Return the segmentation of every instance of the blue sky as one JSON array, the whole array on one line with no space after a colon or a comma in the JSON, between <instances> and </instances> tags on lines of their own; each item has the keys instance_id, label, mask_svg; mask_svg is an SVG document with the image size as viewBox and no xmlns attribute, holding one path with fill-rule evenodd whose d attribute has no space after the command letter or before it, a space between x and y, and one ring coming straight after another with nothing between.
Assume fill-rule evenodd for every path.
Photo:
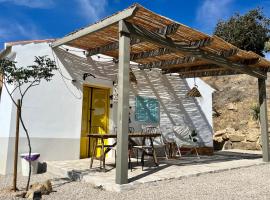
<instances>
[{"instance_id":1,"label":"blue sky","mask_svg":"<svg viewBox=\"0 0 270 200\"><path fill-rule=\"evenodd\" d=\"M123 9L136 2L153 11L204 32L211 34L216 23L220 19L225 19L237 12L244 13L250 9L260 6L264 8L264 12L270 16L270 0L182 0L139 0L135 1L129 0L0 0L0 49L4 48L2 43L11 41L37 39L56 38L61 37L77 29L88 25L106 16Z\"/></svg>"}]
</instances>

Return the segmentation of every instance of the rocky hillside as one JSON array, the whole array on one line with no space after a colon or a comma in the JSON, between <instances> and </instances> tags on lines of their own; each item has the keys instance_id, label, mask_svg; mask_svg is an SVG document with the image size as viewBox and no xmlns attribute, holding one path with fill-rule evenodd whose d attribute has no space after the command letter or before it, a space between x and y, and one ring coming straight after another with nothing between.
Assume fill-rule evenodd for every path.
<instances>
[{"instance_id":1,"label":"rocky hillside","mask_svg":"<svg viewBox=\"0 0 270 200\"><path fill-rule=\"evenodd\" d=\"M214 143L216 149L232 149L230 148L253 150L261 150L261 144L260 139L259 126L258 121L253 118L254 115L252 113L258 102L257 79L246 75L240 75L236 76L216 77L203 78L204 80L216 90L213 97L213 109L214 131Z\"/></svg>"}]
</instances>

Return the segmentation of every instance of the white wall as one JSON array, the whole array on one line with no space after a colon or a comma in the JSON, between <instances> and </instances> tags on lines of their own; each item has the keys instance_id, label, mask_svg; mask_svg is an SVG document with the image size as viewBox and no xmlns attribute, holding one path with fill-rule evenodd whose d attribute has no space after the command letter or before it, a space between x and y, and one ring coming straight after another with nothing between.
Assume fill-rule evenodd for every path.
<instances>
[{"instance_id":1,"label":"white wall","mask_svg":"<svg viewBox=\"0 0 270 200\"><path fill-rule=\"evenodd\" d=\"M40 85L31 89L25 97L23 107L23 113L22 114L26 124L32 137L43 138L80 138L81 122L81 110L82 106L81 93L71 82L70 80L62 79L59 72L55 70L55 75L50 82L42 81ZM48 55L52 60L53 58L51 49L48 43L35 44L19 45L12 48L12 51L16 53L16 60L19 66L25 66L33 64L34 56L39 56ZM59 63L62 72L66 77L71 79L64 67ZM10 137L14 137L14 131L11 131Z\"/></svg>"},{"instance_id":2,"label":"white wall","mask_svg":"<svg viewBox=\"0 0 270 200\"><path fill-rule=\"evenodd\" d=\"M212 106L208 106L211 105L212 105L212 95L215 90L206 83L201 79L199 78L195 78L195 82L197 85L202 97L199 97L195 98L203 112L208 121L210 126L213 128L212 110ZM194 79L192 78L187 78L186 81L190 89L194 87Z\"/></svg>"},{"instance_id":3,"label":"white wall","mask_svg":"<svg viewBox=\"0 0 270 200\"><path fill-rule=\"evenodd\" d=\"M29 90L23 102L22 115L30 135L32 143L32 151L41 153L40 160L52 160L75 159L79 159L80 151L81 118L82 104L81 92L72 84L70 80L63 80L59 72L57 70L54 77L50 82L42 81L40 85ZM12 167L14 148L16 110L15 106L11 104L9 97L3 88L0 105L0 154L1 158L0 163L0 173L4 174L12 172ZM47 55L53 60L52 51L48 43L33 44L19 45L12 47L12 54L16 53L15 60L19 66L23 66L32 65L34 60L34 56L42 56ZM26 136L21 126L20 129L20 138L19 153L28 152ZM71 78L64 67L59 63L62 72L67 78ZM15 99L19 98L19 95L15 93L14 96Z\"/></svg>"},{"instance_id":4,"label":"white wall","mask_svg":"<svg viewBox=\"0 0 270 200\"><path fill-rule=\"evenodd\" d=\"M63 75L69 79L63 78L57 70L51 82L44 81L38 86L31 89L25 98L23 106L23 117L32 139L33 152L37 152L41 153L41 160L52 160L75 159L79 159L80 149L81 121L82 103L82 84L88 84L109 87L113 92L113 81L117 81L117 65L107 59L103 59L93 58L103 62L94 62L93 60L80 57L81 53L71 54L63 50L57 49L54 54L60 59L56 62L60 68ZM171 131L173 126L183 123L187 123L199 131L200 141L203 146L208 146L212 147L212 89L202 81L198 79L197 83L203 96L198 102L193 99L188 99L184 96L192 85L192 81L182 79L177 76L162 75L159 73L150 72L139 70L136 65L132 65L132 69L137 79L138 85L132 84L130 94L130 104L132 107L132 114L135 110L135 96L139 95L157 98L160 102L161 108L161 118L160 124L163 131ZM6 173L11 170L15 131L16 109L12 104L4 90L3 91L0 104L0 137L4 138L0 144L0 154L1 158L0 165L0 173ZM31 44L12 46L12 51L15 56L15 61L21 66L25 66L33 64L34 56L40 56L47 55L54 60L54 57L48 43L39 43L35 44ZM110 132L113 132L113 128L116 124L117 103L114 103L112 108L110 108ZM25 135L21 127L20 140L20 153L27 151ZM96 75L96 78L89 77L84 81L82 78L84 73L90 73ZM141 124L134 121L134 113L131 118L134 127L139 131ZM73 84L70 80L76 80Z\"/></svg>"}]
</instances>

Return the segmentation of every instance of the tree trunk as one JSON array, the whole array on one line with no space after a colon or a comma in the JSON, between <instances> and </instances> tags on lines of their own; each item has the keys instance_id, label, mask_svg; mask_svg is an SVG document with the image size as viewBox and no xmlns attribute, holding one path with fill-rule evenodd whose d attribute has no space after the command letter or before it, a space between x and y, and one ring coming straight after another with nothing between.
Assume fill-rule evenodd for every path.
<instances>
[{"instance_id":1,"label":"tree trunk","mask_svg":"<svg viewBox=\"0 0 270 200\"><path fill-rule=\"evenodd\" d=\"M13 190L16 191L17 191L17 173L18 157L18 153L19 137L19 127L20 123L21 109L21 101L19 98L17 101L17 108L16 125L16 129L15 144L14 159L14 163L13 180Z\"/></svg>"},{"instance_id":2,"label":"tree trunk","mask_svg":"<svg viewBox=\"0 0 270 200\"><path fill-rule=\"evenodd\" d=\"M31 178L31 158L30 160L31 156L31 151L32 151L30 139L28 131L26 127L22 118L22 113L20 116L20 121L25 132L27 137L29 152L28 156L29 158L29 162L28 160L29 166L29 170L27 183L26 187L26 191L30 190L29 189L30 182Z\"/></svg>"}]
</instances>

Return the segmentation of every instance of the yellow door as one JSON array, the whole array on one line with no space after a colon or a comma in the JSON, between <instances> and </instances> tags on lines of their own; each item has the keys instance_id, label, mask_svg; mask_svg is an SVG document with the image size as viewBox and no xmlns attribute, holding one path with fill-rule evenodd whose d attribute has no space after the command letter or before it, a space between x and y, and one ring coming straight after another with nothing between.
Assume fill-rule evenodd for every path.
<instances>
[{"instance_id":1,"label":"yellow door","mask_svg":"<svg viewBox=\"0 0 270 200\"><path fill-rule=\"evenodd\" d=\"M97 88L89 87L85 86L83 89L83 100L82 121L81 142L80 157L82 158L86 158L88 157L92 154L91 149L89 153L88 151L89 147L89 141L87 135L89 133L95 133L104 134L108 133L109 121L109 89ZM96 156L99 157L100 155L100 149L98 148ZM90 145L92 146L93 142L94 141L90 141Z\"/></svg>"}]
</instances>

